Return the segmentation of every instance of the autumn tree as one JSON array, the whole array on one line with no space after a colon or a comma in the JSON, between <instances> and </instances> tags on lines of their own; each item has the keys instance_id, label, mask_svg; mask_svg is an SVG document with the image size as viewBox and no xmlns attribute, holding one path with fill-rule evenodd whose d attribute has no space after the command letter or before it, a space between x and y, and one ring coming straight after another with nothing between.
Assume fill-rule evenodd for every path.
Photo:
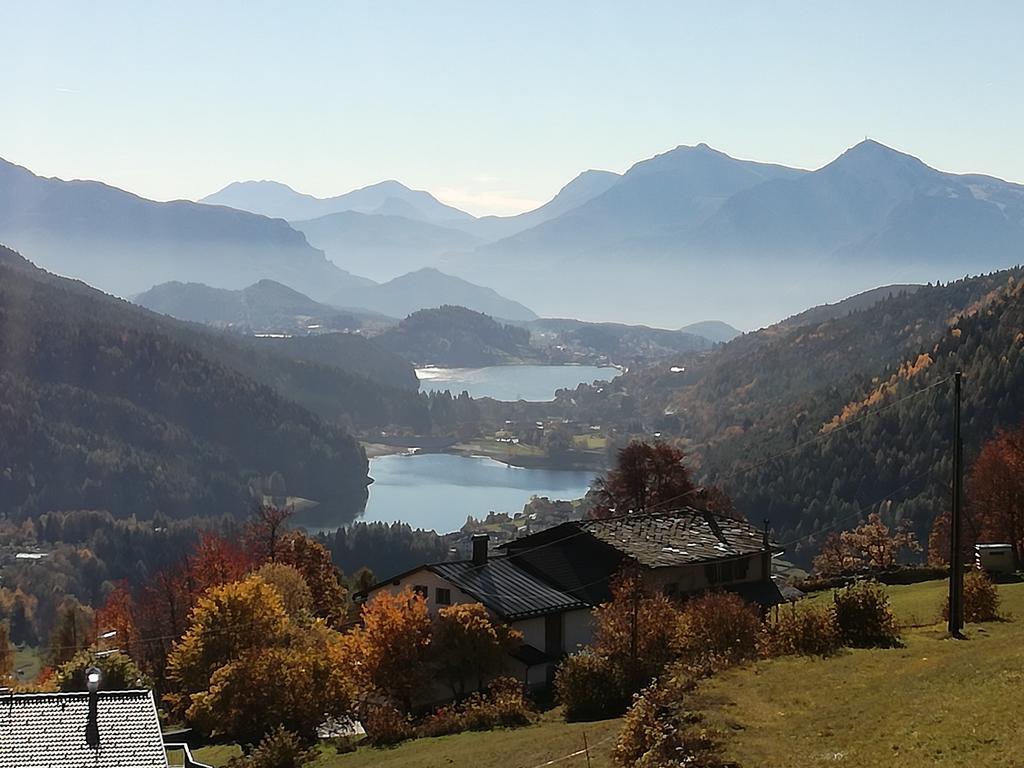
<instances>
[{"instance_id":1,"label":"autumn tree","mask_svg":"<svg viewBox=\"0 0 1024 768\"><path fill-rule=\"evenodd\" d=\"M280 537L277 544L275 562L290 566L300 573L312 593L312 612L315 617L323 619L329 626L338 626L346 617L348 606L348 596L342 581L342 575L333 563L330 552L320 543L303 533L295 531L287 533Z\"/></svg>"},{"instance_id":2,"label":"autumn tree","mask_svg":"<svg viewBox=\"0 0 1024 768\"><path fill-rule=\"evenodd\" d=\"M231 662L239 659L246 653L280 643L285 636L289 623L281 598L275 589L257 577L250 577L245 580L214 587L198 600L191 613L188 629L174 646L167 660L167 676L174 689L167 698L177 713L191 719L194 713L192 709L194 696L207 692L215 672Z\"/></svg>"},{"instance_id":3,"label":"autumn tree","mask_svg":"<svg viewBox=\"0 0 1024 768\"><path fill-rule=\"evenodd\" d=\"M947 509L935 517L928 539L927 552L927 560L929 565L936 567L948 566L950 558L951 546L951 512ZM962 562L972 562L974 557L974 547L978 537L977 525L970 510L965 510L961 535L961 552Z\"/></svg>"},{"instance_id":4,"label":"autumn tree","mask_svg":"<svg viewBox=\"0 0 1024 768\"><path fill-rule=\"evenodd\" d=\"M467 678L473 681L477 690L483 690L485 678L500 672L506 663L507 657L522 641L522 634L499 621L494 621L484 606L477 603L450 605L439 610L434 634L434 660L451 687L453 696L460 697L465 696Z\"/></svg>"},{"instance_id":5,"label":"autumn tree","mask_svg":"<svg viewBox=\"0 0 1024 768\"><path fill-rule=\"evenodd\" d=\"M679 613L674 603L663 593L650 591L644 588L640 573L634 569L627 569L615 577L610 584L611 600L594 609L594 632L592 648L595 653L607 658L630 674L636 681L641 683L657 674L672 657Z\"/></svg>"},{"instance_id":6,"label":"autumn tree","mask_svg":"<svg viewBox=\"0 0 1024 768\"><path fill-rule=\"evenodd\" d=\"M978 527L978 535L981 540L997 543L1009 543L1013 545L1017 563L1024 562L1024 427L1011 431L1000 431L982 447L981 451L971 468L967 484L967 496L969 508Z\"/></svg>"},{"instance_id":7,"label":"autumn tree","mask_svg":"<svg viewBox=\"0 0 1024 768\"><path fill-rule=\"evenodd\" d=\"M290 508L285 508L268 505L260 505L255 507L245 533L245 544L251 555L256 562L276 561L278 557L280 544L287 532L287 524L295 512Z\"/></svg>"},{"instance_id":8,"label":"autumn tree","mask_svg":"<svg viewBox=\"0 0 1024 768\"><path fill-rule=\"evenodd\" d=\"M366 604L361 611L362 626L352 632L359 660L358 668L361 674L360 686L365 697L379 695L403 707L406 712L410 711L416 694L423 689L430 676L429 655L432 632L432 622L424 599L407 588L396 595L382 591Z\"/></svg>"},{"instance_id":9,"label":"autumn tree","mask_svg":"<svg viewBox=\"0 0 1024 768\"><path fill-rule=\"evenodd\" d=\"M57 620L49 641L48 661L51 666L58 667L70 659L79 651L89 647L94 639L94 617L92 609L82 605L72 597L66 597L59 606Z\"/></svg>"},{"instance_id":10,"label":"autumn tree","mask_svg":"<svg viewBox=\"0 0 1024 768\"><path fill-rule=\"evenodd\" d=\"M641 514L651 511L667 509L671 505L681 506L692 502L697 489L684 462L684 453L679 449L666 443L652 444L640 441L633 441L619 451L615 468L596 480L595 489L597 502L592 514L596 517L605 517L618 514Z\"/></svg>"},{"instance_id":11,"label":"autumn tree","mask_svg":"<svg viewBox=\"0 0 1024 768\"><path fill-rule=\"evenodd\" d=\"M880 514L871 512L866 522L854 529L837 535L833 534L826 539L821 552L814 560L813 570L820 575L827 576L857 571L886 569L896 565L902 552L920 552L920 547L911 531L900 528L892 530L882 521Z\"/></svg>"},{"instance_id":12,"label":"autumn tree","mask_svg":"<svg viewBox=\"0 0 1024 768\"><path fill-rule=\"evenodd\" d=\"M282 726L308 740L315 738L317 727L328 717L351 716L354 697L350 664L339 652L340 635L319 622L305 628L293 627L283 638L277 638L279 644L264 648L250 648L212 673L207 690L192 695L189 720L209 733L231 737L244 743L254 743L277 726Z\"/></svg>"},{"instance_id":13,"label":"autumn tree","mask_svg":"<svg viewBox=\"0 0 1024 768\"><path fill-rule=\"evenodd\" d=\"M13 674L14 668L14 657L6 623L0 622L0 683L8 681Z\"/></svg>"},{"instance_id":14,"label":"autumn tree","mask_svg":"<svg viewBox=\"0 0 1024 768\"><path fill-rule=\"evenodd\" d=\"M275 589L280 597L284 608L291 621L300 624L308 624L312 619L312 610L313 598L309 587L302 575L298 570L291 566L276 562L268 562L255 571L254 575Z\"/></svg>"}]
</instances>

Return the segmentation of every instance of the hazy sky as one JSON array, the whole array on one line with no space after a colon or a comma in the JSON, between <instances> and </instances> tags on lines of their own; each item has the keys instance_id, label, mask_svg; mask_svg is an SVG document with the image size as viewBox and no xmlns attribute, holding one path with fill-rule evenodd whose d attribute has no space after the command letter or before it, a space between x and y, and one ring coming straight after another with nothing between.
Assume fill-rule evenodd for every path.
<instances>
[{"instance_id":1,"label":"hazy sky","mask_svg":"<svg viewBox=\"0 0 1024 768\"><path fill-rule=\"evenodd\" d=\"M867 135L947 170L984 172L1024 182L1024 4L1015 2L649 2L374 2L74 1L0 3L0 156L45 175L99 179L157 199L198 198L238 179L270 178L322 197L393 177L474 213L515 213L545 201L583 168L627 169L632 163L680 144L706 142L735 156L816 168Z\"/></svg>"}]
</instances>

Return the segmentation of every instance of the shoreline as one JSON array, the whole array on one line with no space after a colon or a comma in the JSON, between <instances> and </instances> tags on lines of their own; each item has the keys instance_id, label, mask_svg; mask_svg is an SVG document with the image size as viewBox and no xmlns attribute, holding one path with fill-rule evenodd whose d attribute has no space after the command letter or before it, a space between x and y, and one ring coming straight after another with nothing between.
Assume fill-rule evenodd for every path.
<instances>
[{"instance_id":1,"label":"shoreline","mask_svg":"<svg viewBox=\"0 0 1024 768\"><path fill-rule=\"evenodd\" d=\"M448 445L432 447L412 445L407 443L400 445L360 440L368 459L386 456L406 456L422 454L442 454L468 457L488 458L511 467L556 471L592 471L599 473L606 471L607 465L602 455L599 461L595 455L579 454L577 460L560 461L552 462L547 456L513 455L504 451L495 450L476 444L459 443L452 441Z\"/></svg>"}]
</instances>

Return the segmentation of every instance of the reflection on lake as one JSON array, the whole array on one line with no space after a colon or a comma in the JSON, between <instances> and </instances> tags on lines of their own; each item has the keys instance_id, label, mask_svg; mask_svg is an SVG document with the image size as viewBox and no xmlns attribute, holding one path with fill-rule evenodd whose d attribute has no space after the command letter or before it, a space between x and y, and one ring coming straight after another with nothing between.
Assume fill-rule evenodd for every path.
<instances>
[{"instance_id":1,"label":"reflection on lake","mask_svg":"<svg viewBox=\"0 0 1024 768\"><path fill-rule=\"evenodd\" d=\"M596 380L609 380L620 374L619 369L612 367L561 365L505 365L476 368L423 368L416 371L421 390L426 392L450 390L456 396L466 390L473 397L488 397L504 401L553 401L556 390L563 388L574 388L581 383L590 383Z\"/></svg>"},{"instance_id":2,"label":"reflection on lake","mask_svg":"<svg viewBox=\"0 0 1024 768\"><path fill-rule=\"evenodd\" d=\"M370 475L373 479L363 521L404 521L415 527L431 528L443 534L461 528L469 515L482 519L491 511L512 513L521 512L524 505L533 495L565 500L580 498L586 493L595 474L589 471L562 471L512 467L488 458L438 454L382 456L370 460Z\"/></svg>"}]
</instances>

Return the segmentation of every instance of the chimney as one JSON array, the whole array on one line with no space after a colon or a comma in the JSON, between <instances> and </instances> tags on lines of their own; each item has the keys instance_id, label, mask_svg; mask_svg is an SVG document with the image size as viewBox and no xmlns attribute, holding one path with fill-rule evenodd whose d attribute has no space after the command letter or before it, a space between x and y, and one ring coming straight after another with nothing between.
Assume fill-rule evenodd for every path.
<instances>
[{"instance_id":1,"label":"chimney","mask_svg":"<svg viewBox=\"0 0 1024 768\"><path fill-rule=\"evenodd\" d=\"M488 559L489 535L485 533L481 534L474 534L472 537L472 561L474 565L481 566L487 563Z\"/></svg>"},{"instance_id":2,"label":"chimney","mask_svg":"<svg viewBox=\"0 0 1024 768\"><path fill-rule=\"evenodd\" d=\"M99 748L100 743L98 727L98 691L102 672L96 666L91 666L86 671L86 677L88 692L88 718L86 726L86 739L89 746L95 749Z\"/></svg>"},{"instance_id":3,"label":"chimney","mask_svg":"<svg viewBox=\"0 0 1024 768\"><path fill-rule=\"evenodd\" d=\"M762 556L762 579L767 581L771 579L771 561L772 557L771 548L769 537L770 523L769 519L764 519L763 538L762 545L763 549Z\"/></svg>"}]
</instances>

